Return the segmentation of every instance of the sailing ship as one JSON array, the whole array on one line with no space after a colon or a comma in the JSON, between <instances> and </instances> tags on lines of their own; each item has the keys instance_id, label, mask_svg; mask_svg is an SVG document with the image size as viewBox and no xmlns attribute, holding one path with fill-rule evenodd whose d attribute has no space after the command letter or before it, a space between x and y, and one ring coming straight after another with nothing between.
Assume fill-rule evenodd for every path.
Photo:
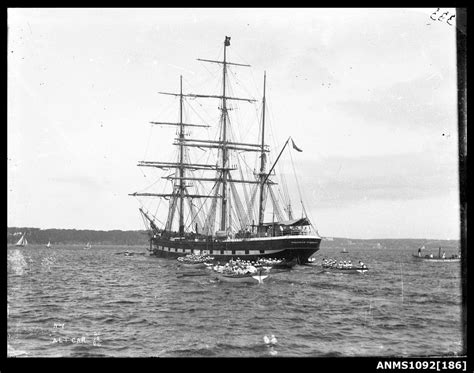
<instances>
[{"instance_id":1,"label":"sailing ship","mask_svg":"<svg viewBox=\"0 0 474 373\"><path fill-rule=\"evenodd\" d=\"M16 246L22 247L27 246L28 243L26 237L25 238L26 234L25 232L16 244Z\"/></svg>"},{"instance_id":2,"label":"sailing ship","mask_svg":"<svg viewBox=\"0 0 474 373\"><path fill-rule=\"evenodd\" d=\"M250 65L227 61L227 51L231 38L225 36L222 60L197 59L203 62L217 64L222 67L222 91L215 95L183 93L182 75L180 79L180 93L159 92L179 98L179 122L149 122L154 125L175 126L177 136L173 145L177 146L177 162L139 161L138 167L150 167L167 170L176 170L173 174L162 177L172 183L170 193L131 193L130 196L165 199L169 202L164 223L142 205L139 210L149 234L149 254L161 257L174 258L197 252L213 256L215 261L225 261L237 258L244 260L257 260L261 258L283 259L289 263L306 263L311 255L319 250L321 238L308 217L301 198L302 213L300 218L294 218L290 202L282 204L277 195L274 169L285 148L291 150L290 141L293 149L301 152L291 137L287 139L272 166L267 172L270 149L265 140L266 73L264 73L261 124L257 142L251 143L236 138L230 114L237 102L254 103L255 99L229 96L229 70L235 67L250 67ZM219 118L217 131L213 140L190 138L190 131L210 125L188 123L183 119L184 103L193 100L208 99L219 99ZM205 149L211 160L204 163L192 159L191 154L192 148ZM271 199L273 210L271 221L264 222L267 199ZM253 171L249 168L244 156L250 153L256 155ZM207 171L215 174L211 178Z\"/></svg>"}]
</instances>

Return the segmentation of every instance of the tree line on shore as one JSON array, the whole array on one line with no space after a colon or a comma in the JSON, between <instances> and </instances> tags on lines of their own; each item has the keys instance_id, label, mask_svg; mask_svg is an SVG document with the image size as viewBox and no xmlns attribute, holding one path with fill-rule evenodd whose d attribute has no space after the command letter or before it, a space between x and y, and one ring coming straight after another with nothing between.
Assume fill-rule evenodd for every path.
<instances>
[{"instance_id":1,"label":"tree line on shore","mask_svg":"<svg viewBox=\"0 0 474 373\"><path fill-rule=\"evenodd\" d=\"M119 230L112 230L108 231L98 230L54 229L45 229L26 227L7 227L7 244L15 244L25 232L29 244L47 244L49 241L52 244L85 244L89 242L93 245L149 245L149 236L147 230L129 230L125 231ZM438 240L416 239L354 239L335 237L333 238L323 238L322 246L327 247L344 245L349 248L353 245L359 245L363 244L368 248L373 247L382 249L386 247L408 246L418 247L425 245L432 247L451 245L459 245L459 240ZM401 245L402 241L406 245Z\"/></svg>"},{"instance_id":2,"label":"tree line on shore","mask_svg":"<svg viewBox=\"0 0 474 373\"><path fill-rule=\"evenodd\" d=\"M93 245L148 245L149 241L148 232L144 230L132 231L112 230L108 231L94 230L58 229L45 229L26 227L7 227L7 244L15 244L24 233L29 244L47 244L49 241L52 244L84 244L89 242Z\"/></svg>"}]
</instances>

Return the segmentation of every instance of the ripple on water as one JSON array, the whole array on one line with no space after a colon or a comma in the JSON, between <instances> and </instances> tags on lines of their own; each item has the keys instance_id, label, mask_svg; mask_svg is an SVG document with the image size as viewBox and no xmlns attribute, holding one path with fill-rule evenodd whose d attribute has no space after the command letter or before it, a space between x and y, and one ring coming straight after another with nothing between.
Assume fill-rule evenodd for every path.
<instances>
[{"instance_id":1,"label":"ripple on water","mask_svg":"<svg viewBox=\"0 0 474 373\"><path fill-rule=\"evenodd\" d=\"M12 348L27 351L30 356L166 356L174 357L195 356L315 356L418 355L434 352L455 354L462 352L460 276L451 268L441 267L443 282L431 268L406 261L401 269L396 265L403 249L372 250L360 247L357 254L371 269L369 276L336 275L319 271L316 266L277 274L262 285L213 282L206 276L184 281L176 276L176 266L172 261L147 257L133 262L112 253L130 248L124 247L103 248L82 254L70 246L50 253L40 248L22 250L8 249L8 341ZM60 335L81 337L85 336L89 343L85 345L51 344L51 337ZM262 336L276 334L279 343L272 347L264 343ZM91 344L95 332L101 332L102 346L98 347ZM53 330L54 322L65 323L64 330ZM51 273L44 272L50 267ZM405 254L411 255L408 248Z\"/></svg>"}]
</instances>

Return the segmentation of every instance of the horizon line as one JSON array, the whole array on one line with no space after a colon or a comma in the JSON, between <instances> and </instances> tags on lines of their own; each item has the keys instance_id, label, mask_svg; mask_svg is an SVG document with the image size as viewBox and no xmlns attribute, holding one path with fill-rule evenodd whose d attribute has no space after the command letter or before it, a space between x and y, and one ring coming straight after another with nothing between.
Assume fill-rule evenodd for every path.
<instances>
[{"instance_id":1,"label":"horizon line","mask_svg":"<svg viewBox=\"0 0 474 373\"><path fill-rule=\"evenodd\" d=\"M391 237L377 238L356 238L352 237L326 236L320 235L321 239L324 240L329 238L336 239L361 240L429 240L460 241L460 238L423 238L411 237L395 238ZM149 229L96 229L80 228L82 229L74 228L49 228L27 227L15 227L7 227L7 229L24 229L47 230L69 230L86 231L84 230L95 231L109 232L114 231L131 231L135 232L144 231L149 231Z\"/></svg>"}]
</instances>

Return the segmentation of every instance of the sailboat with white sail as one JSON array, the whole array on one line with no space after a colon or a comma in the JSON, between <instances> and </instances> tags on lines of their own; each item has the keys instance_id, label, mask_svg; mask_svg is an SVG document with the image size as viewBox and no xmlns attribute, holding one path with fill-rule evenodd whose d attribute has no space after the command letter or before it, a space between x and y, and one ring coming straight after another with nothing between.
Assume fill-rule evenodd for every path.
<instances>
[{"instance_id":1,"label":"sailboat with white sail","mask_svg":"<svg viewBox=\"0 0 474 373\"><path fill-rule=\"evenodd\" d=\"M245 141L245 136L237 137L236 123L238 118L236 105L240 102L255 103L256 99L229 96L231 73L233 68L250 67L250 65L227 61L227 52L231 38L225 36L222 60L197 59L200 61L219 65L223 70L216 75L222 78L222 91L215 95L183 93L182 77L180 77L180 93L159 92L179 99L179 120L175 122L149 122L155 125L176 127L176 137L173 145L177 147L177 162L140 161L138 166L176 171L162 178L171 183L171 191L166 193L133 192L131 196L156 198L169 201L168 207L155 210L167 217L163 222L142 205L139 210L149 233L151 255L174 258L197 252L211 255L217 261L239 258L243 260L257 260L261 258L283 259L289 263L306 263L309 257L319 250L321 238L308 217L301 197L301 217L294 218L288 190L284 193L276 189L276 165L285 149L301 152L291 137L287 139L272 166L267 168L270 151L265 139L266 75L264 73L261 124L257 141L253 142ZM205 124L192 124L184 120L184 103L204 99L217 99L219 103L219 116L217 130L206 139L190 137L190 131L212 126ZM193 160L192 149L199 149L209 155L206 163ZM272 210L271 221L264 222L267 200L271 200ZM250 162L247 154L257 155ZM248 166L253 160L254 168Z\"/></svg>"},{"instance_id":2,"label":"sailboat with white sail","mask_svg":"<svg viewBox=\"0 0 474 373\"><path fill-rule=\"evenodd\" d=\"M49 240L48 243L46 246L46 248L51 248L52 246Z\"/></svg>"},{"instance_id":3,"label":"sailboat with white sail","mask_svg":"<svg viewBox=\"0 0 474 373\"><path fill-rule=\"evenodd\" d=\"M24 247L28 245L28 242L25 236L26 236L26 233L24 233L16 244L16 246L20 247Z\"/></svg>"}]
</instances>

